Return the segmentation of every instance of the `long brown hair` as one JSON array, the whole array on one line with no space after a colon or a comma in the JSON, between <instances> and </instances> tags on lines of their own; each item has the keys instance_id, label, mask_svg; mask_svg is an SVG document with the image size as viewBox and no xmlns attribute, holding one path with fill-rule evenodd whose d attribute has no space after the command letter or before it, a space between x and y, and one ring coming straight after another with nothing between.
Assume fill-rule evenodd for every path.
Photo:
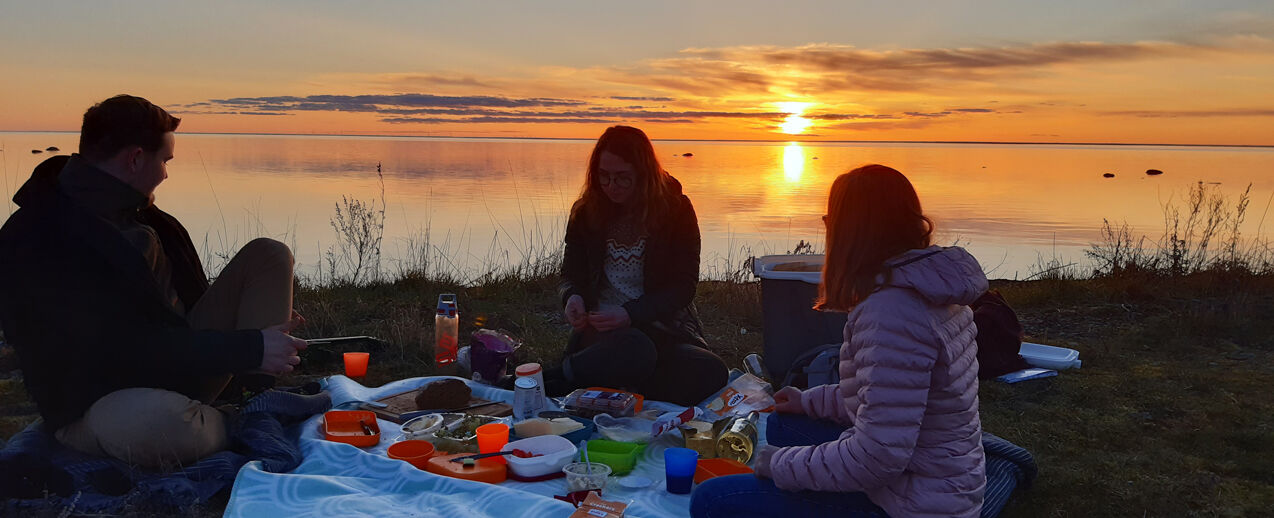
<instances>
[{"instance_id":1,"label":"long brown hair","mask_svg":"<svg viewBox=\"0 0 1274 518\"><path fill-rule=\"evenodd\" d=\"M933 222L923 214L917 194L909 180L897 170L877 164L860 167L838 177L831 187L826 218L826 252L816 309L823 310L848 311L878 288L876 277L882 274L888 279L885 261L908 250L928 247L934 227Z\"/></svg>"},{"instance_id":2,"label":"long brown hair","mask_svg":"<svg viewBox=\"0 0 1274 518\"><path fill-rule=\"evenodd\" d=\"M598 168L602 152L610 152L632 165L634 172L634 206L638 220L648 229L654 229L668 213L674 201L674 180L660 165L650 140L645 133L634 127L616 125L607 129L598 140L590 156L585 181L579 197L572 207L570 214L571 221L581 217L591 228L598 229L608 220L618 214L618 207L606 196L597 180Z\"/></svg>"}]
</instances>

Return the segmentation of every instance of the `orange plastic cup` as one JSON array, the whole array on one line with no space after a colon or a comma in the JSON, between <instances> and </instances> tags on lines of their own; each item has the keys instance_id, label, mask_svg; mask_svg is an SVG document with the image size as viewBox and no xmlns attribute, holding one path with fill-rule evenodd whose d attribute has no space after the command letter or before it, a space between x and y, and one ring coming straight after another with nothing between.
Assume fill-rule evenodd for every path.
<instances>
[{"instance_id":1,"label":"orange plastic cup","mask_svg":"<svg viewBox=\"0 0 1274 518\"><path fill-rule=\"evenodd\" d=\"M346 376L353 378L360 378L366 376L369 358L369 353L365 352L347 352L343 354Z\"/></svg>"},{"instance_id":2,"label":"orange plastic cup","mask_svg":"<svg viewBox=\"0 0 1274 518\"><path fill-rule=\"evenodd\" d=\"M480 453L493 453L501 451L508 442L509 436L509 426L503 423L491 423L480 426L475 430ZM492 461L502 464L506 463L505 459L501 456L497 456L484 459L480 459L480 461Z\"/></svg>"},{"instance_id":3,"label":"orange plastic cup","mask_svg":"<svg viewBox=\"0 0 1274 518\"><path fill-rule=\"evenodd\" d=\"M387 450L387 457L405 461L422 470L426 469L428 460L434 456L436 452L435 447L432 443L422 440L406 440L391 445Z\"/></svg>"}]
</instances>

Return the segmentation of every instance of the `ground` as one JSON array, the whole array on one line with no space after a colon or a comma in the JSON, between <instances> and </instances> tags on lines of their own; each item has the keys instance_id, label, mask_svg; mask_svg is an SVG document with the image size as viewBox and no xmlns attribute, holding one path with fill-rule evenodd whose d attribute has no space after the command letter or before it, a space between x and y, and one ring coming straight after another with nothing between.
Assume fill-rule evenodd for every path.
<instances>
[{"instance_id":1,"label":"ground","mask_svg":"<svg viewBox=\"0 0 1274 518\"><path fill-rule=\"evenodd\" d=\"M1030 341L1066 346L1081 350L1082 369L1064 371L1057 377L1011 385L984 381L980 391L983 428L1032 451L1041 472L1035 486L1018 494L1003 516L1271 516L1274 510L1274 399L1264 394L1274 382L1274 278L1202 273L1177 280L1156 277L992 283L1017 311ZM532 280L496 280L469 289L411 279L365 287L305 288L297 292L296 306L310 321L297 335L308 337L372 335L388 343L374 349L366 384L377 385L396 379L435 373L421 345L432 343L433 302L439 292L457 292L463 317L462 332L481 326L504 329L526 341L515 360L554 364L567 334L551 278ZM711 345L731 366L740 367L744 355L762 348L760 289L757 283L702 282L697 301ZM11 353L0 355L0 435L6 439L35 419L35 409L22 390ZM339 372L340 346L307 351L304 369L280 383L296 383ZM226 502L219 498L199 514L218 515Z\"/></svg>"}]
</instances>

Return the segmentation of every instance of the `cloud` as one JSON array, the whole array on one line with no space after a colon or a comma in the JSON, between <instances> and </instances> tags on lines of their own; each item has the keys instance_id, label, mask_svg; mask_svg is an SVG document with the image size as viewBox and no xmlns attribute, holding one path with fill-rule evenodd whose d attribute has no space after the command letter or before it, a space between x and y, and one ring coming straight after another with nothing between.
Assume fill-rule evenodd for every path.
<instances>
[{"instance_id":1,"label":"cloud","mask_svg":"<svg viewBox=\"0 0 1274 518\"><path fill-rule=\"evenodd\" d=\"M667 102L674 101L675 99L668 97L651 97L629 96L611 96L610 99L618 100L635 101Z\"/></svg>"},{"instance_id":2,"label":"cloud","mask_svg":"<svg viewBox=\"0 0 1274 518\"><path fill-rule=\"evenodd\" d=\"M1201 118L1224 117L1267 117L1274 116L1274 109L1264 109L1256 108L1252 109L1242 108L1235 109L1207 110L1143 110L1111 111L1101 112L1105 115L1145 118Z\"/></svg>"},{"instance_id":3,"label":"cloud","mask_svg":"<svg viewBox=\"0 0 1274 518\"><path fill-rule=\"evenodd\" d=\"M265 105L289 107L296 106L298 110L314 109L321 111L372 111L381 106L420 107L484 106L497 107L571 106L585 104L581 101L550 98L513 98L489 96L446 96L416 93L406 94L378 95L312 95L304 97L288 96L218 99L209 100L211 103L224 106L249 107Z\"/></svg>"},{"instance_id":4,"label":"cloud","mask_svg":"<svg viewBox=\"0 0 1274 518\"><path fill-rule=\"evenodd\" d=\"M1085 42L1055 42L993 47L952 48L922 48L883 50L862 49L848 45L820 43L791 47L767 46L745 46L683 49L676 57L648 60L637 65L596 70L593 74L608 82L679 92L700 97L786 93L811 96L851 92L936 92L963 84L1004 89L1004 80L1043 74L1048 68L1062 65L1122 63L1174 58L1198 58L1215 54L1256 52L1251 45L1228 42L1213 44L1148 41L1127 43Z\"/></svg>"},{"instance_id":5,"label":"cloud","mask_svg":"<svg viewBox=\"0 0 1274 518\"><path fill-rule=\"evenodd\" d=\"M447 96L419 93L387 95L326 95L243 97L213 100L190 104L234 109L239 111L206 111L197 113L240 113L357 112L378 114L382 122L396 124L419 123L528 123L610 123L627 120L661 123L684 123L713 118L746 119L765 121L781 119L787 114L770 111L684 110L648 109L639 105L614 106L593 104L579 100L540 97L518 98L486 96Z\"/></svg>"}]
</instances>

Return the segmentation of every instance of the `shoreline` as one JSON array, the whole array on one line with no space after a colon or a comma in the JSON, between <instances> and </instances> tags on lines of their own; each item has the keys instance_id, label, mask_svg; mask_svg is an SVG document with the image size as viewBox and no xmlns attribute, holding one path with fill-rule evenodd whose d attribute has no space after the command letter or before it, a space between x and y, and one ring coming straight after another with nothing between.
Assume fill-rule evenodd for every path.
<instances>
[{"instance_id":1,"label":"shoreline","mask_svg":"<svg viewBox=\"0 0 1274 518\"><path fill-rule=\"evenodd\" d=\"M650 139L656 142L735 143L764 143L837 144L913 144L988 146L1129 147L1233 148L1240 149L1274 149L1274 144L1224 144L1168 143L1102 142L999 141L923 140L814 140L794 138L788 139L660 139ZM595 137L463 136L433 135L306 133L207 132L206 132L182 132L181 135L226 136L349 138L415 139L442 140L487 140L593 142ZM78 134L78 130L0 130L0 134Z\"/></svg>"}]
</instances>

